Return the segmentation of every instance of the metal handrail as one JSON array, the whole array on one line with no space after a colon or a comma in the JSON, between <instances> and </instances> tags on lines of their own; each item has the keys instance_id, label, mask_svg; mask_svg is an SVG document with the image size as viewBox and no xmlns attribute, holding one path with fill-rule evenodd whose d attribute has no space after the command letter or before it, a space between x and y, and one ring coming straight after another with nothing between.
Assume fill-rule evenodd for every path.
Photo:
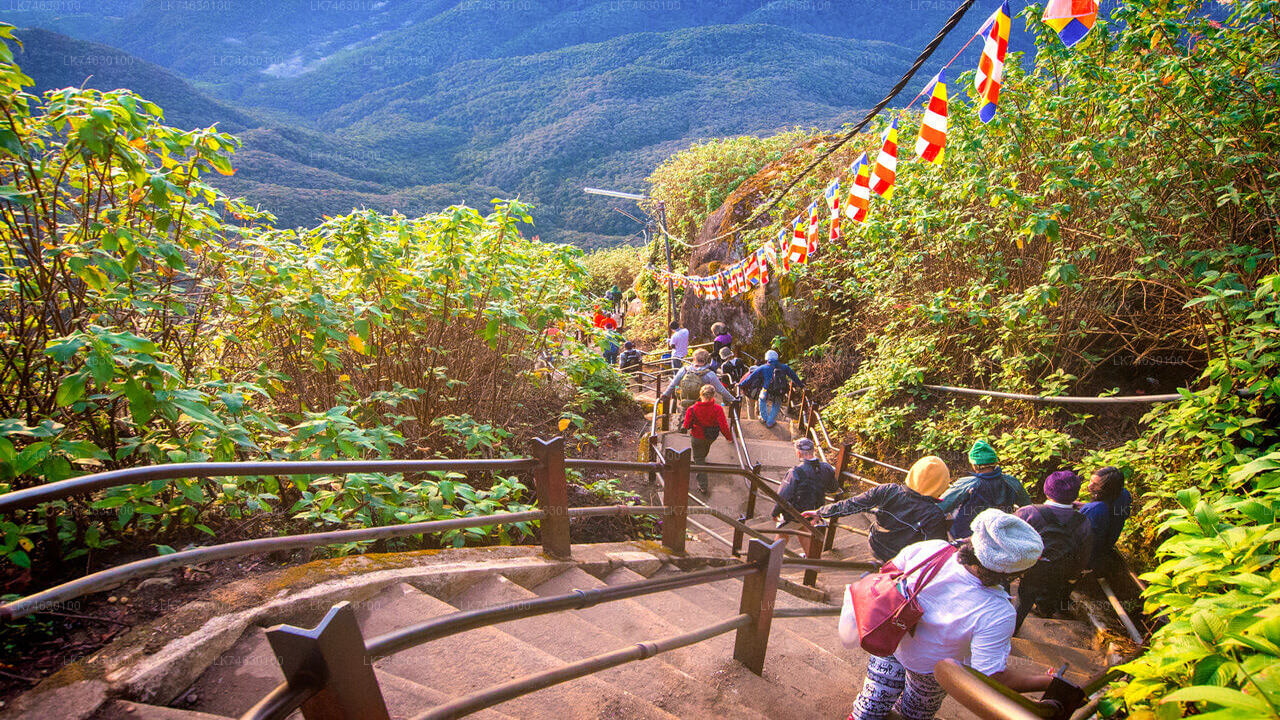
<instances>
[{"instance_id":1,"label":"metal handrail","mask_svg":"<svg viewBox=\"0 0 1280 720\"><path fill-rule=\"evenodd\" d=\"M778 608L773 611L773 619L784 618L801 618L831 616L837 616L841 614L842 606L829 605L827 606L820 606L796 608Z\"/></svg>"},{"instance_id":2,"label":"metal handrail","mask_svg":"<svg viewBox=\"0 0 1280 720\"><path fill-rule=\"evenodd\" d=\"M322 690L322 683L317 682L313 684L297 684L281 683L241 715L242 720L284 720Z\"/></svg>"},{"instance_id":3,"label":"metal handrail","mask_svg":"<svg viewBox=\"0 0 1280 720\"><path fill-rule=\"evenodd\" d=\"M864 561L814 559L799 557L788 557L783 560L785 566L790 567L808 569L847 570L878 570L881 566L880 564Z\"/></svg>"},{"instance_id":4,"label":"metal handrail","mask_svg":"<svg viewBox=\"0 0 1280 720\"><path fill-rule=\"evenodd\" d=\"M644 642L520 678L451 700L416 716L413 720L445 720L460 717L544 688L627 663L652 657L658 654L697 643L746 626L753 620L750 615L743 613L697 630L651 642Z\"/></svg>"},{"instance_id":5,"label":"metal handrail","mask_svg":"<svg viewBox=\"0 0 1280 720\"><path fill-rule=\"evenodd\" d=\"M322 475L375 472L388 473L416 473L438 471L514 471L531 470L538 466L534 458L503 459L355 460L232 462L179 463L145 466L100 472L7 493L0 495L0 512L22 509L43 503L114 487L163 480L236 476Z\"/></svg>"},{"instance_id":6,"label":"metal handrail","mask_svg":"<svg viewBox=\"0 0 1280 720\"><path fill-rule=\"evenodd\" d=\"M588 590L577 590L567 593L444 615L418 624L395 630L369 640L366 644L366 652L374 659L394 654L426 642L473 629L560 611L585 609L604 603L746 576L761 571L758 567L748 564L735 564L678 575L673 575Z\"/></svg>"},{"instance_id":7,"label":"metal handrail","mask_svg":"<svg viewBox=\"0 0 1280 720\"><path fill-rule=\"evenodd\" d=\"M1050 701L1032 701L986 675L950 659L945 659L938 662L934 669L934 677L947 691L950 696L966 708L990 720L1032 720L1054 717L1061 709L1058 703Z\"/></svg>"},{"instance_id":8,"label":"metal handrail","mask_svg":"<svg viewBox=\"0 0 1280 720\"><path fill-rule=\"evenodd\" d=\"M192 549L144 559L107 569L55 586L0 606L0 622L21 618L86 594L115 587L122 581L199 561L204 562L250 554L299 549L334 544L384 539L413 535L432 534L449 530L518 523L545 519L546 513L542 510L419 522L402 525L342 530L239 541ZM568 517L589 517L615 515L661 514L667 510L662 506L634 506L617 505L567 509ZM689 514L713 514L702 508L688 508Z\"/></svg>"}]
</instances>

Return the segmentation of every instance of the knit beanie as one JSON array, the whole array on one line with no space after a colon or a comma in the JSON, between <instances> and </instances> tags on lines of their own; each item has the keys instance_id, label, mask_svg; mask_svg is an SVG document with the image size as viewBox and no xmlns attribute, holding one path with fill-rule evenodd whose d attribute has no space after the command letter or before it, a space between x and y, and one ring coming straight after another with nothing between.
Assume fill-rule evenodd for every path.
<instances>
[{"instance_id":1,"label":"knit beanie","mask_svg":"<svg viewBox=\"0 0 1280 720\"><path fill-rule=\"evenodd\" d=\"M923 495L938 498L950 483L950 473L945 463L941 458L934 456L925 456L916 461L909 470L906 481L907 487Z\"/></svg>"},{"instance_id":2,"label":"knit beanie","mask_svg":"<svg viewBox=\"0 0 1280 720\"><path fill-rule=\"evenodd\" d=\"M998 460L998 456L994 448L985 440L978 440L973 445L968 455L969 459L974 466L997 464Z\"/></svg>"},{"instance_id":3,"label":"knit beanie","mask_svg":"<svg viewBox=\"0 0 1280 720\"><path fill-rule=\"evenodd\" d=\"M1047 498L1060 503L1071 503L1077 499L1082 482L1081 477L1069 469L1052 473L1044 481L1044 491Z\"/></svg>"},{"instance_id":4,"label":"knit beanie","mask_svg":"<svg viewBox=\"0 0 1280 720\"><path fill-rule=\"evenodd\" d=\"M766 362L769 362L779 360L779 354L774 350L770 350L766 352L765 357Z\"/></svg>"},{"instance_id":5,"label":"knit beanie","mask_svg":"<svg viewBox=\"0 0 1280 720\"><path fill-rule=\"evenodd\" d=\"M982 566L992 571L1002 573L1015 573L1023 571L1035 565L1043 551L1043 542L1038 532L1024 520L995 508L988 508L977 515L971 523L972 533L971 540L975 554Z\"/></svg>"}]
</instances>

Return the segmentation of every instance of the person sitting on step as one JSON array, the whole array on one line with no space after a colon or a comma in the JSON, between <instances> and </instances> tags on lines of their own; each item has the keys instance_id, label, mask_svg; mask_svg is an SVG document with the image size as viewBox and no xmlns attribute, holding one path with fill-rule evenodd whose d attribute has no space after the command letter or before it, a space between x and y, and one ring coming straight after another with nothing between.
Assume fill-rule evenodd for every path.
<instances>
[{"instance_id":1,"label":"person sitting on step","mask_svg":"<svg viewBox=\"0 0 1280 720\"><path fill-rule=\"evenodd\" d=\"M805 517L810 519L840 517L858 513L874 511L875 522L869 538L870 547L875 558L882 563L888 562L907 546L925 540L947 540L947 518L938 507L938 496L947 488L950 478L949 471L943 460L935 456L926 456L915 462L910 469L904 485L889 483L881 484L857 496L826 505L818 509L804 512Z\"/></svg>"},{"instance_id":2,"label":"person sitting on step","mask_svg":"<svg viewBox=\"0 0 1280 720\"><path fill-rule=\"evenodd\" d=\"M1025 506L1016 510L1014 514L1028 523L1040 534L1044 547L1040 561L1023 575L1018 587L1016 633L1033 607L1042 617L1050 617L1059 612L1065 612L1072 587L1081 574L1092 549L1093 538L1089 520L1073 506L1083 480L1070 469L1051 473L1043 482L1046 503Z\"/></svg>"},{"instance_id":3,"label":"person sitting on step","mask_svg":"<svg viewBox=\"0 0 1280 720\"><path fill-rule=\"evenodd\" d=\"M710 385L728 405L736 399L724 386L709 365L709 352L704 348L695 351L693 365L680 368L660 398L669 398L678 390L680 394L680 402L679 417L683 417L690 406L699 401L702 385Z\"/></svg>"},{"instance_id":4,"label":"person sitting on step","mask_svg":"<svg viewBox=\"0 0 1280 720\"><path fill-rule=\"evenodd\" d=\"M970 523L977 514L988 508L997 508L1011 513L1015 508L1031 504L1031 499L1019 480L1002 472L998 465L999 459L995 449L985 440L977 440L969 452L969 459L975 473L955 481L940 497L939 509L945 513L955 512L950 534L952 539L962 539L968 537L970 532Z\"/></svg>"},{"instance_id":5,"label":"person sitting on step","mask_svg":"<svg viewBox=\"0 0 1280 720\"><path fill-rule=\"evenodd\" d=\"M715 400L717 391L711 384L705 384L700 387L699 401L690 406L683 415L682 428L689 431L691 439L692 463L698 465L705 464L712 444L718 436L723 435L727 441L732 442L732 435L723 409ZM700 472L695 475L699 491L705 496L709 493L707 473Z\"/></svg>"},{"instance_id":6,"label":"person sitting on step","mask_svg":"<svg viewBox=\"0 0 1280 720\"><path fill-rule=\"evenodd\" d=\"M819 508L824 504L826 494L839 489L834 467L817 459L815 443L809 438L801 438L794 442L798 464L789 470L779 491L779 496L801 513ZM776 504L771 514L778 522L779 527L797 519L785 516L781 504Z\"/></svg>"}]
</instances>

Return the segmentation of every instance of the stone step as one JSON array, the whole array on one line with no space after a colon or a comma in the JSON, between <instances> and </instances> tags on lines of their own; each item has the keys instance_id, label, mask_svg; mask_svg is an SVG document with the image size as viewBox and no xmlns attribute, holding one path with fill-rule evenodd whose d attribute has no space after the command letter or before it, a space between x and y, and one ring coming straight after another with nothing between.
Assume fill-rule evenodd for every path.
<instances>
[{"instance_id":1,"label":"stone step","mask_svg":"<svg viewBox=\"0 0 1280 720\"><path fill-rule=\"evenodd\" d=\"M118 700L114 700L105 704L92 716L91 720L232 720L228 716L211 714L204 712L166 707Z\"/></svg>"},{"instance_id":2,"label":"stone step","mask_svg":"<svg viewBox=\"0 0 1280 720\"><path fill-rule=\"evenodd\" d=\"M837 686L842 678L851 679L852 668L832 658L821 657L822 650L778 626L771 631L763 676L775 686L775 691L791 697L803 698L817 708L828 708L844 700L844 689ZM679 618L681 622L693 627L709 624L737 613L738 601L727 602L707 585L645 597L646 601L664 617ZM727 634L701 644L697 647L717 658L732 658L734 634ZM605 578L610 584L634 580L622 572L616 571Z\"/></svg>"},{"instance_id":3,"label":"stone step","mask_svg":"<svg viewBox=\"0 0 1280 720\"><path fill-rule=\"evenodd\" d=\"M558 658L501 630L501 626L489 626L438 639L378 660L374 668L438 691L447 697L456 697L563 664ZM609 717L645 718L655 720L670 720L675 717L617 687L590 676L510 700L495 707L500 712L523 718L590 719ZM406 584L398 584L388 588L357 610L367 637L458 611L456 607Z\"/></svg>"},{"instance_id":4,"label":"stone step","mask_svg":"<svg viewBox=\"0 0 1280 720\"><path fill-rule=\"evenodd\" d=\"M789 720L823 717L829 713L804 698L788 697L779 686L767 679L754 675L732 659L733 632L725 636L663 654L661 658L702 682L723 704L748 707L769 718ZM591 625L631 642L647 641L694 629L703 625L682 616L665 601L671 593L661 593L574 611L574 616ZM587 589L642 580L643 576L627 568L620 568L607 575L604 581L575 568L532 589L540 596L559 594L578 588ZM711 717L723 717L728 715L717 713Z\"/></svg>"},{"instance_id":5,"label":"stone step","mask_svg":"<svg viewBox=\"0 0 1280 720\"><path fill-rule=\"evenodd\" d=\"M627 688L665 711L682 718L720 715L760 720L764 717L752 710L717 697L694 678L666 662L660 657L634 662L598 673L594 676L621 688ZM626 647L631 644L604 628L590 626L565 613L555 613L502 624L502 630L568 662ZM499 575L488 578L449 601L463 611L500 603L517 602L538 598L537 594ZM622 613L627 609L610 603L600 607Z\"/></svg>"}]
</instances>

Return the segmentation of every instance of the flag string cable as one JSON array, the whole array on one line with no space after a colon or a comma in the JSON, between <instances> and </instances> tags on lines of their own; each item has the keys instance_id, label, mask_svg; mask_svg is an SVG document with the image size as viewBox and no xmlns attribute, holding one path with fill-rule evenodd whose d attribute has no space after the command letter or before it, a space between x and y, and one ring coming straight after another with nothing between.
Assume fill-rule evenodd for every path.
<instances>
[{"instance_id":1,"label":"flag string cable","mask_svg":"<svg viewBox=\"0 0 1280 720\"><path fill-rule=\"evenodd\" d=\"M795 186L837 150L864 130L869 123L896 97L947 36L958 24L975 0L965 0L963 4L951 15L938 33L922 51L913 64L880 102L867 113L857 125L806 167L781 190L772 201L732 228L703 242L709 242L727 237L750 225L773 210Z\"/></svg>"}]
</instances>

